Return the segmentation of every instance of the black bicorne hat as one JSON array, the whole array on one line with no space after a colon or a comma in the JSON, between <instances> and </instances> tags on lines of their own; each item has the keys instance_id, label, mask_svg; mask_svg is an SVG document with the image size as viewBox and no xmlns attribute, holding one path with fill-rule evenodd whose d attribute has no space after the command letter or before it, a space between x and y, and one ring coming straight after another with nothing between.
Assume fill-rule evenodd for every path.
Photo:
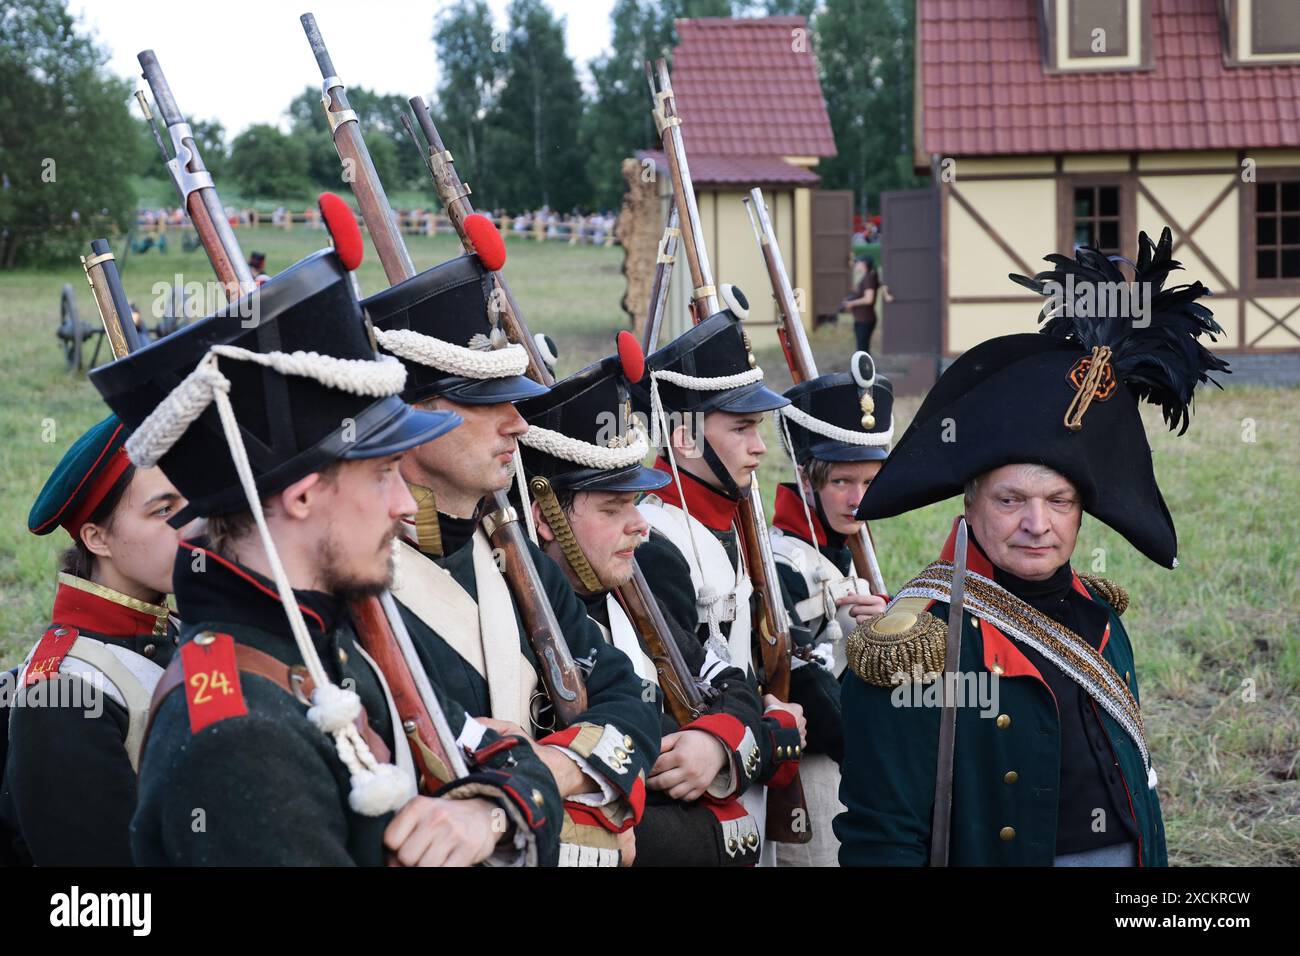
<instances>
[{"instance_id":1,"label":"black bicorne hat","mask_svg":"<svg viewBox=\"0 0 1300 956\"><path fill-rule=\"evenodd\" d=\"M963 354L940 377L863 498L859 519L887 518L959 494L970 479L1012 463L1040 463L1067 477L1078 489L1084 510L1117 531L1147 557L1165 567L1176 567L1177 540L1174 525L1155 479L1151 452L1138 407L1142 399L1160 405L1169 427L1186 429L1194 387L1228 366L1202 346L1197 338L1222 332L1209 309L1195 300L1209 292L1200 282L1164 289L1164 280L1181 265L1172 258L1172 238L1166 227L1157 246L1142 232L1133 289L1145 284L1145 314L1078 314L1078 309L1050 302L1040 317L1043 332L1011 335L985 341ZM1046 258L1057 267L1032 279L1014 275L1012 279L1042 294L1057 296L1061 288L1093 285L1093 301L1123 302L1124 296L1098 296L1096 283L1128 282L1113 262L1095 250L1083 248L1075 260L1055 254Z\"/></svg>"},{"instance_id":2,"label":"black bicorne hat","mask_svg":"<svg viewBox=\"0 0 1300 956\"><path fill-rule=\"evenodd\" d=\"M352 378L377 375L393 383L401 379L401 368L378 360L369 328L362 316L347 267L333 249L311 255L228 307L91 373L90 379L130 432L135 432L217 346L232 346L263 357L276 353L317 365L326 363ZM230 383L229 396L260 496L272 494L339 459L366 459L394 454L436 438L461 422L454 413L415 411L393 390L373 382L367 395L330 386L309 375L284 373L250 359L217 356L217 369ZM177 527L196 516L216 516L248 508L216 408L209 404L156 461L190 504L170 522ZM359 365L341 366L331 360L352 360Z\"/></svg>"},{"instance_id":3,"label":"black bicorne hat","mask_svg":"<svg viewBox=\"0 0 1300 956\"><path fill-rule=\"evenodd\" d=\"M783 393L792 405L779 412L789 431L793 454L797 463L803 465L812 459L838 462L882 460L886 458L893 431L893 387L889 380L877 374L871 357L866 352L856 352L850 362L850 371L823 375L794 386ZM839 436L837 432L852 433L852 438Z\"/></svg>"},{"instance_id":4,"label":"black bicorne hat","mask_svg":"<svg viewBox=\"0 0 1300 956\"><path fill-rule=\"evenodd\" d=\"M523 375L528 357L522 346L509 344L505 331L495 320L493 272L505 262L504 245L495 227L481 215L466 217L466 229L474 239L476 252L445 262L363 300L362 307L377 330L381 349L400 358L409 372L403 398L413 404L439 395L464 404L492 404L517 401L543 394L546 388ZM502 361L514 356L518 361Z\"/></svg>"},{"instance_id":5,"label":"black bicorne hat","mask_svg":"<svg viewBox=\"0 0 1300 956\"><path fill-rule=\"evenodd\" d=\"M519 403L518 409L531 428L520 440L520 450L527 475L545 478L556 491L581 491L642 492L656 490L672 480L667 473L644 467L642 462L648 449L643 432L632 413L629 383L640 379L644 373L644 358L634 337L625 331L618 336L618 352L553 385L547 394ZM619 463L600 468L592 459L602 455ZM631 461L638 446L642 456Z\"/></svg>"},{"instance_id":6,"label":"black bicorne hat","mask_svg":"<svg viewBox=\"0 0 1300 956\"><path fill-rule=\"evenodd\" d=\"M658 388L665 409L678 412L698 412L723 411L735 413L751 413L771 411L789 404L787 399L764 385L747 335L740 320L731 309L723 309L691 328L672 342L646 358L647 376L633 387L633 397L640 412L651 413L651 376L665 372L709 379L717 379L754 373L754 381L723 389L709 389L680 385L661 379Z\"/></svg>"}]
</instances>

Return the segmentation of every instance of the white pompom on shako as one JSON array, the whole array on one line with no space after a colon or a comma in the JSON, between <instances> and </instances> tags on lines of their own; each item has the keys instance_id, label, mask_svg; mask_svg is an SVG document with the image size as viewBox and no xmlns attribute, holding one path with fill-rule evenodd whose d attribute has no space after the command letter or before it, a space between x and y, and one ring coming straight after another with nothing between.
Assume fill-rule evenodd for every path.
<instances>
[{"instance_id":1,"label":"white pompom on shako","mask_svg":"<svg viewBox=\"0 0 1300 956\"><path fill-rule=\"evenodd\" d=\"M725 307L729 310L739 319L743 321L749 317L749 304L747 298L739 287L729 283L725 283L720 286L719 293Z\"/></svg>"}]
</instances>

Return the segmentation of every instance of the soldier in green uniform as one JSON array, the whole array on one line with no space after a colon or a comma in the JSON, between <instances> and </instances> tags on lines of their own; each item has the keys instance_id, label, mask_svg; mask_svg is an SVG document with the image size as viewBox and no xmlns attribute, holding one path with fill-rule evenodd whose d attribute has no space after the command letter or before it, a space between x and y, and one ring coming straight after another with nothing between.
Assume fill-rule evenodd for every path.
<instances>
[{"instance_id":1,"label":"soldier in green uniform","mask_svg":"<svg viewBox=\"0 0 1300 956\"><path fill-rule=\"evenodd\" d=\"M75 865L130 866L128 827L136 806L137 769L147 710L154 688L174 650L176 631L166 603L178 533L167 521L186 503L160 469L136 469L124 450L125 428L111 415L80 436L56 466L31 509L27 527L42 536L62 527L73 541L62 555L50 625L17 672L0 814L10 832L15 833L14 860L44 866Z\"/></svg>"},{"instance_id":2,"label":"soldier in green uniform","mask_svg":"<svg viewBox=\"0 0 1300 956\"><path fill-rule=\"evenodd\" d=\"M399 397L406 373L399 363L376 355L347 271L360 261L360 235L354 220L328 222L340 250L319 252L276 276L239 304L94 372L92 381L132 433L126 448L137 466L158 464L190 501L175 521L207 517L207 537L180 542L174 570L176 605L185 623L178 652L159 682L142 759L139 806L132 824L132 854L141 865L427 865L554 861L561 803L549 773L520 738L498 737L433 687L451 735L443 752L462 751L468 771L428 796L417 796L413 763L384 675L370 660L348 622L348 605L383 593L390 579L395 524L416 509L398 471L403 453L456 427L456 415L411 410Z\"/></svg>"},{"instance_id":3,"label":"soldier in green uniform","mask_svg":"<svg viewBox=\"0 0 1300 956\"><path fill-rule=\"evenodd\" d=\"M631 414L629 385L641 379L646 365L639 345L629 332L618 336L618 353L555 384L547 394L519 403L530 429L519 439L539 538L546 553L561 567L607 640L626 654L660 712L663 747L648 779L648 797L643 817L636 827L635 866L747 866L758 861L762 837L757 821L741 800L750 788L767 782L783 761L776 758L776 722L765 716L757 693L742 670L705 651L697 637L664 616L669 632L661 637L676 644L689 672L668 679L695 683L704 699L698 715L681 725L663 705L664 691L649 651L614 591L632 580L634 554L650 527L637 508L638 497L667 485L670 475L642 464L648 450L647 436Z\"/></svg>"},{"instance_id":4,"label":"soldier in green uniform","mask_svg":"<svg viewBox=\"0 0 1300 956\"><path fill-rule=\"evenodd\" d=\"M658 718L625 654L605 642L559 567L530 541L527 548L564 640L585 676L587 707L568 727L557 727L541 679L542 664L532 646L512 592L487 536L486 525L509 516L493 506L493 496L511 486L519 438L528 428L513 402L545 394L545 388L525 376L527 354L521 345L510 344L498 324L492 277L476 253L445 262L364 301L381 349L399 358L409 373L402 397L416 408L455 412L465 423L442 440L418 447L402 461L402 473L419 508L401 527L394 594L428 673L437 675L449 693L492 727L531 738L552 773L566 803L560 865L616 865L630 861L630 829L640 818L645 799L645 781L660 748Z\"/></svg>"},{"instance_id":5,"label":"soldier in green uniform","mask_svg":"<svg viewBox=\"0 0 1300 956\"><path fill-rule=\"evenodd\" d=\"M1114 263L1092 249L1080 249L1077 260L1050 255L1054 270L1014 280L1052 298L1042 313L1044 332L995 338L970 349L942 375L865 495L859 517L885 518L964 492L964 529L959 518L938 560L901 588L883 615L862 624L850 638L842 704L846 740L841 797L847 809L834 823L844 865L917 865L942 861L944 847L932 841L939 770L940 674L948 670L956 708L948 862L952 865L1159 866L1167 862L1156 775L1143 728L1132 644L1120 618L1129 603L1123 587L1073 571L1070 561L1084 511L1118 531L1142 554L1165 567L1177 567L1175 529L1156 483L1138 402L1159 403L1170 427L1187 427L1193 388L1227 366L1197 340L1222 331L1198 298L1207 291L1200 283L1164 288L1175 263L1168 228L1156 247L1143 233L1132 288ZM957 660L946 662L949 609L961 532L968 532ZM1143 288L1146 311L1112 308L1135 300L1103 291ZM1065 288L1112 304L1111 311L1079 308L1083 298L1059 298Z\"/></svg>"}]
</instances>

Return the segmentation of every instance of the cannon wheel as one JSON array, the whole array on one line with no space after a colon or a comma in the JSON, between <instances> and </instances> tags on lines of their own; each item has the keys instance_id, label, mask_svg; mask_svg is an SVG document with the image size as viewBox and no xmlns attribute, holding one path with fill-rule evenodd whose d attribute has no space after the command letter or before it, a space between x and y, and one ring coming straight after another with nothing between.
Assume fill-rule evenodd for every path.
<instances>
[{"instance_id":1,"label":"cannon wheel","mask_svg":"<svg viewBox=\"0 0 1300 956\"><path fill-rule=\"evenodd\" d=\"M82 369L82 339L83 327L78 316L76 298L74 288L69 282L62 287L60 313L60 339L64 352L67 369Z\"/></svg>"}]
</instances>

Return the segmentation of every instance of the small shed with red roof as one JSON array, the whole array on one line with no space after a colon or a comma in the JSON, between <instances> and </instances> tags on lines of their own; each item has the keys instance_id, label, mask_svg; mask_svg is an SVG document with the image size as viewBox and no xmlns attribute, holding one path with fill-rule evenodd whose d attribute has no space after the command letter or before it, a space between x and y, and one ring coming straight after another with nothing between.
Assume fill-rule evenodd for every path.
<instances>
[{"instance_id":1,"label":"small shed with red roof","mask_svg":"<svg viewBox=\"0 0 1300 956\"><path fill-rule=\"evenodd\" d=\"M743 201L752 187L762 187L793 285L802 292L806 322L824 302L834 306L848 290L852 203L851 193L819 191L820 178L813 170L822 158L835 156L836 148L812 50L812 36L804 16L754 18L705 18L676 21L679 42L672 57L672 84L709 255L717 283L731 282L746 292L751 305L750 326L758 343L773 335L776 317L765 270ZM661 202L660 229L671 199L672 185L662 150L638 152L639 172L653 171ZM684 265L674 273L673 294L662 341L684 329L689 280ZM629 299L636 302L637 292L629 288Z\"/></svg>"},{"instance_id":2,"label":"small shed with red roof","mask_svg":"<svg viewBox=\"0 0 1300 956\"><path fill-rule=\"evenodd\" d=\"M1202 279L1215 293L1209 304L1226 332L1215 348L1245 356L1300 351L1300 5L1293 0L917 0L915 164L934 173L937 204L929 284L939 275L937 352L949 358L994 335L1034 330L1041 300L1008 281L1008 272L1031 274L1045 268L1041 256L1085 243L1132 259L1139 228L1156 237L1166 225L1172 230L1184 281ZM885 351L910 352L906 328L890 330L886 322ZM885 269L890 269L889 242L902 239L903 223L892 223L885 205ZM901 301L908 293L908 279L895 267L890 286ZM890 313L905 316L905 302Z\"/></svg>"}]
</instances>

